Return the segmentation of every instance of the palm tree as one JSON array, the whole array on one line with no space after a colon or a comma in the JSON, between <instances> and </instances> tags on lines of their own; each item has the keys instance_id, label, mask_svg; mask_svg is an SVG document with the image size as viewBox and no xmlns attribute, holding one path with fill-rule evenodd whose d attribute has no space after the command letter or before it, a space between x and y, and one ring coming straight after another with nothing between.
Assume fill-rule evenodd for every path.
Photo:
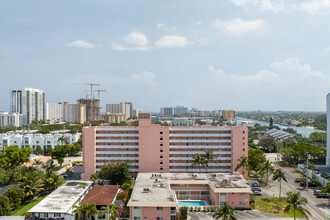
<instances>
[{"instance_id":1,"label":"palm tree","mask_svg":"<svg viewBox=\"0 0 330 220\"><path fill-rule=\"evenodd\" d=\"M287 182L287 178L284 173L281 169L277 169L274 173L273 178L273 180L278 180L280 184L279 197L280 199L281 195L281 184L282 180L286 182Z\"/></svg>"},{"instance_id":2,"label":"palm tree","mask_svg":"<svg viewBox=\"0 0 330 220\"><path fill-rule=\"evenodd\" d=\"M86 204L85 207L85 212L87 219L92 219L93 216L95 219L99 211L97 210L96 205L97 204L93 203L91 204Z\"/></svg>"},{"instance_id":3,"label":"palm tree","mask_svg":"<svg viewBox=\"0 0 330 220\"><path fill-rule=\"evenodd\" d=\"M100 209L103 210L100 214L101 217L107 215L105 214L109 214L109 220L115 220L118 216L119 215L118 206L114 204L110 204L112 205L106 207L104 206Z\"/></svg>"},{"instance_id":4,"label":"palm tree","mask_svg":"<svg viewBox=\"0 0 330 220\"><path fill-rule=\"evenodd\" d=\"M217 156L215 155L211 149L207 149L203 155L201 156L205 159L206 173L209 165L209 161L210 162L216 163L216 160L215 160Z\"/></svg>"},{"instance_id":5,"label":"palm tree","mask_svg":"<svg viewBox=\"0 0 330 220\"><path fill-rule=\"evenodd\" d=\"M213 218L215 218L217 220L221 218L223 220L236 220L235 213L235 209L233 207L229 206L228 202L226 202L225 201L224 206L223 206L219 209L218 210L213 216Z\"/></svg>"},{"instance_id":6,"label":"palm tree","mask_svg":"<svg viewBox=\"0 0 330 220\"><path fill-rule=\"evenodd\" d=\"M90 180L94 182L92 183L94 183L99 179L97 175L98 174L91 174L90 176Z\"/></svg>"},{"instance_id":7,"label":"palm tree","mask_svg":"<svg viewBox=\"0 0 330 220\"><path fill-rule=\"evenodd\" d=\"M45 177L44 181L45 187L46 190L51 191L55 190L57 188L65 182L61 176L60 176L55 172L49 169L47 171L46 169Z\"/></svg>"},{"instance_id":8,"label":"palm tree","mask_svg":"<svg viewBox=\"0 0 330 220\"><path fill-rule=\"evenodd\" d=\"M243 168L243 173L244 175L244 170L246 170L248 174L249 177L249 171L248 158L244 156L243 156L238 159L239 164L238 162L236 169L235 167L235 171L236 171L241 168Z\"/></svg>"},{"instance_id":9,"label":"palm tree","mask_svg":"<svg viewBox=\"0 0 330 220\"><path fill-rule=\"evenodd\" d=\"M22 182L19 182L18 185L21 189L23 189L25 194L27 198L31 197L43 190L44 190L44 184L42 179L37 176L37 174L33 173L28 173L23 177Z\"/></svg>"},{"instance_id":10,"label":"palm tree","mask_svg":"<svg viewBox=\"0 0 330 220\"><path fill-rule=\"evenodd\" d=\"M76 209L73 210L73 214L74 213L78 215L78 220L86 219L85 218L85 214L84 210L85 212L84 208L85 209L84 205L79 205L81 206L74 206L72 207Z\"/></svg>"},{"instance_id":11,"label":"palm tree","mask_svg":"<svg viewBox=\"0 0 330 220\"><path fill-rule=\"evenodd\" d=\"M201 173L201 167L205 168L206 165L205 160L200 154L196 154L193 156L193 160L194 159L192 164L191 165L192 169L193 168L198 166Z\"/></svg>"},{"instance_id":12,"label":"palm tree","mask_svg":"<svg viewBox=\"0 0 330 220\"><path fill-rule=\"evenodd\" d=\"M268 159L265 163L261 164L260 164L259 168L261 171L262 172L265 174L266 174L266 179L265 186L267 186L269 175L270 177L270 174L274 172L274 167L273 167L271 162Z\"/></svg>"},{"instance_id":13,"label":"palm tree","mask_svg":"<svg viewBox=\"0 0 330 220\"><path fill-rule=\"evenodd\" d=\"M67 139L63 136L62 136L58 138L58 143L61 145L67 144Z\"/></svg>"},{"instance_id":14,"label":"palm tree","mask_svg":"<svg viewBox=\"0 0 330 220\"><path fill-rule=\"evenodd\" d=\"M306 198L302 197L300 192L292 193L294 192L289 192L288 191L287 196L288 194L287 201L289 204L290 205L286 206L285 211L286 212L290 211L293 207L294 215L294 220L296 219L296 210L297 210L307 219L309 219L309 217L311 214L307 209L303 207L304 204L305 206L308 202Z\"/></svg>"},{"instance_id":15,"label":"palm tree","mask_svg":"<svg viewBox=\"0 0 330 220\"><path fill-rule=\"evenodd\" d=\"M95 219L98 213L98 210L96 208L96 204L94 203L91 204L82 205L78 206L74 206L75 210L74 208L73 213L79 214L78 215L78 219L92 219L93 216Z\"/></svg>"},{"instance_id":16,"label":"palm tree","mask_svg":"<svg viewBox=\"0 0 330 220\"><path fill-rule=\"evenodd\" d=\"M40 160L38 159L34 159L33 162L33 164L31 164L37 168L41 165L41 167L44 163Z\"/></svg>"}]
</instances>

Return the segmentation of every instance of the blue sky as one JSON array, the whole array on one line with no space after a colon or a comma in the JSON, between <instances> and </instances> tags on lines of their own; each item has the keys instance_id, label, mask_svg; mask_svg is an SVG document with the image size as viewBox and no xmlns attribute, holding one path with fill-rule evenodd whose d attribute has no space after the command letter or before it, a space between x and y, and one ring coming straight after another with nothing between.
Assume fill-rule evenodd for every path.
<instances>
[{"instance_id":1,"label":"blue sky","mask_svg":"<svg viewBox=\"0 0 330 220\"><path fill-rule=\"evenodd\" d=\"M44 90L46 94L46 102L53 103L67 101L75 103L78 98L85 97L87 86L71 85L75 83L99 83L109 92L102 94L102 104L129 101L133 102L135 108L141 108L150 111L159 111L159 107L182 105L202 109L277 110L325 111L325 95L330 91L330 29L330 1L324 0L220 0L190 0L146 1L122 0L118 1L102 0L59 0L55 1L29 0L0 0L0 68L2 81L0 89L0 110L8 111L10 106L9 90L19 87L32 87Z\"/></svg>"}]
</instances>

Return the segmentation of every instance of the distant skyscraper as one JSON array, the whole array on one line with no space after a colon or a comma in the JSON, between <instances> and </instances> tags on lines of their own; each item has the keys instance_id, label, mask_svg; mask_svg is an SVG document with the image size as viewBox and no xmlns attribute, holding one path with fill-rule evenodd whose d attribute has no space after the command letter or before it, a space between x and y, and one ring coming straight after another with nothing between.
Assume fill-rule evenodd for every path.
<instances>
[{"instance_id":1,"label":"distant skyscraper","mask_svg":"<svg viewBox=\"0 0 330 220\"><path fill-rule=\"evenodd\" d=\"M330 167L330 93L329 93L326 98L326 105L327 121L327 148L326 165L328 167Z\"/></svg>"},{"instance_id":2,"label":"distant skyscraper","mask_svg":"<svg viewBox=\"0 0 330 220\"><path fill-rule=\"evenodd\" d=\"M174 111L173 107L164 107L160 108L160 114L163 115L169 116L174 115Z\"/></svg>"},{"instance_id":3,"label":"distant skyscraper","mask_svg":"<svg viewBox=\"0 0 330 220\"><path fill-rule=\"evenodd\" d=\"M188 108L183 106L176 106L174 109L174 115L186 115L188 112Z\"/></svg>"},{"instance_id":4,"label":"distant skyscraper","mask_svg":"<svg viewBox=\"0 0 330 220\"><path fill-rule=\"evenodd\" d=\"M222 110L222 115L223 119L227 120L228 119L234 119L235 117L235 111L233 110Z\"/></svg>"},{"instance_id":5,"label":"distant skyscraper","mask_svg":"<svg viewBox=\"0 0 330 220\"><path fill-rule=\"evenodd\" d=\"M133 106L131 102L122 102L119 104L106 104L106 112L108 112L114 114L125 114L126 119L133 117Z\"/></svg>"},{"instance_id":6,"label":"distant skyscraper","mask_svg":"<svg viewBox=\"0 0 330 220\"><path fill-rule=\"evenodd\" d=\"M81 104L86 105L86 113L85 111L86 117L86 121L92 121L92 103L91 99L88 99L82 98L77 100L78 103L76 104ZM100 100L98 99L93 99L93 120L98 120L100 117Z\"/></svg>"},{"instance_id":7,"label":"distant skyscraper","mask_svg":"<svg viewBox=\"0 0 330 220\"><path fill-rule=\"evenodd\" d=\"M18 113L23 115L23 124L29 124L34 120L42 120L46 119L45 93L41 90L33 88L21 88L17 89L11 90L11 112L14 113Z\"/></svg>"}]
</instances>

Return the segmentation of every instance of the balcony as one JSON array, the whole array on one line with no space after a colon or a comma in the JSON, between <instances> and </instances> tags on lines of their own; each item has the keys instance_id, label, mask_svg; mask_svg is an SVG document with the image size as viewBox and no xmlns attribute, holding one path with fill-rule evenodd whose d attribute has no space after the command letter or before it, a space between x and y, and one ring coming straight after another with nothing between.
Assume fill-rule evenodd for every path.
<instances>
[{"instance_id":1,"label":"balcony","mask_svg":"<svg viewBox=\"0 0 330 220\"><path fill-rule=\"evenodd\" d=\"M231 137L231 134L204 134L206 133L200 134L184 134L186 133L179 134L176 133L168 135L171 137Z\"/></svg>"},{"instance_id":2,"label":"balcony","mask_svg":"<svg viewBox=\"0 0 330 220\"><path fill-rule=\"evenodd\" d=\"M96 137L137 137L140 135L138 134L96 134Z\"/></svg>"},{"instance_id":3,"label":"balcony","mask_svg":"<svg viewBox=\"0 0 330 220\"><path fill-rule=\"evenodd\" d=\"M170 127L169 130L172 131L231 131L231 128L229 127L216 128L212 127L214 128L206 127Z\"/></svg>"},{"instance_id":4,"label":"balcony","mask_svg":"<svg viewBox=\"0 0 330 220\"><path fill-rule=\"evenodd\" d=\"M192 187L176 186L172 186L171 189L178 191L209 191L209 187L208 186L206 187Z\"/></svg>"},{"instance_id":5,"label":"balcony","mask_svg":"<svg viewBox=\"0 0 330 220\"><path fill-rule=\"evenodd\" d=\"M202 148L207 149L218 149L227 148L231 148L231 146L229 145L169 145L170 149L204 149Z\"/></svg>"},{"instance_id":6,"label":"balcony","mask_svg":"<svg viewBox=\"0 0 330 220\"><path fill-rule=\"evenodd\" d=\"M171 138L170 143L231 143L231 140L227 140L211 139L195 139L197 140L191 139L172 139Z\"/></svg>"}]
</instances>

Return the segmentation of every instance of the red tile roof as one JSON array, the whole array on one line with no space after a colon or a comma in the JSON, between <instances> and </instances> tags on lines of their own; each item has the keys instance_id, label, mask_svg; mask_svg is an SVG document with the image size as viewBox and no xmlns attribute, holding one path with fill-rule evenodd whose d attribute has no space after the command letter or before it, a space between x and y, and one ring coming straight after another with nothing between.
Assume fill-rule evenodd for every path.
<instances>
[{"instance_id":1,"label":"red tile roof","mask_svg":"<svg viewBox=\"0 0 330 220\"><path fill-rule=\"evenodd\" d=\"M85 197L80 203L81 204L90 204L94 203L97 205L111 205L120 187L119 185L95 185L92 189L92 190L88 192L88 193Z\"/></svg>"}]
</instances>

